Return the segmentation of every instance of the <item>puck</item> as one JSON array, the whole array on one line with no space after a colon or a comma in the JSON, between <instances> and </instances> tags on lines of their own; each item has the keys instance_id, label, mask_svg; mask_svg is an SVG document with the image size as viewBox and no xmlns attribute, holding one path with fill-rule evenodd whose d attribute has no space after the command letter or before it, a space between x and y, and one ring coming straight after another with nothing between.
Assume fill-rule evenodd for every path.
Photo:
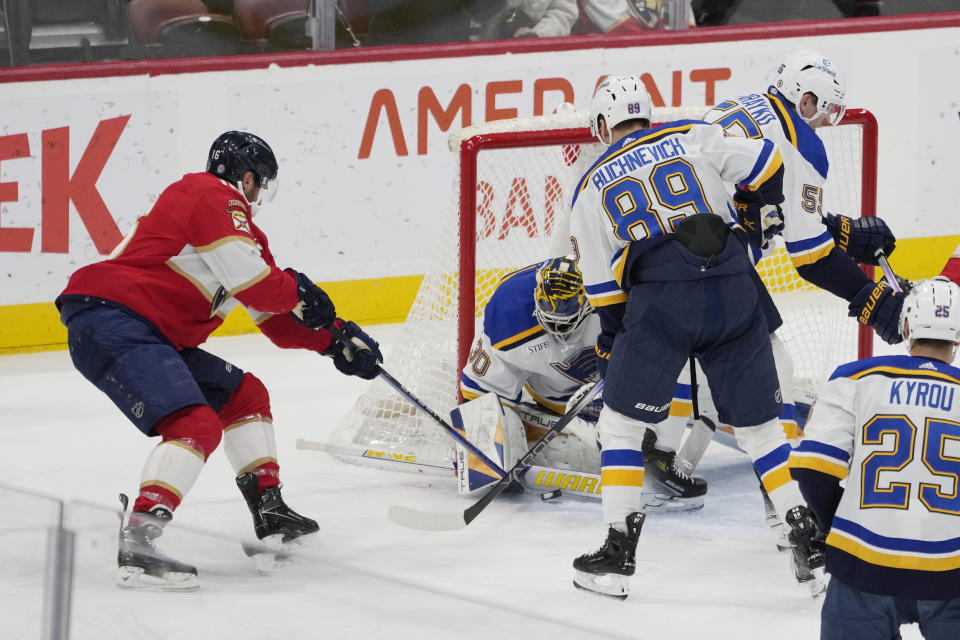
<instances>
[{"instance_id":1,"label":"puck","mask_svg":"<svg viewBox=\"0 0 960 640\"><path fill-rule=\"evenodd\" d=\"M545 501L557 498L561 496L561 489L554 489L554 490L541 493L540 498Z\"/></svg>"}]
</instances>

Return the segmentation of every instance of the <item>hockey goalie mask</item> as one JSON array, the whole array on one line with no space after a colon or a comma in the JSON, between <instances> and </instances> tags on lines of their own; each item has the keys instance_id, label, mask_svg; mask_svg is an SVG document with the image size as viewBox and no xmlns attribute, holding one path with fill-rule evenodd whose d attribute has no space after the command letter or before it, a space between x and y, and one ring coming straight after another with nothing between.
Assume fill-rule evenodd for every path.
<instances>
[{"instance_id":1,"label":"hockey goalie mask","mask_svg":"<svg viewBox=\"0 0 960 640\"><path fill-rule=\"evenodd\" d=\"M799 103L805 93L815 94L817 112L809 118L801 116L806 122L810 123L825 115L825 124L836 125L841 121L845 112L845 82L843 77L830 60L814 51L805 49L791 52L778 69L774 84L775 88L793 103L799 114Z\"/></svg>"},{"instance_id":2,"label":"hockey goalie mask","mask_svg":"<svg viewBox=\"0 0 960 640\"><path fill-rule=\"evenodd\" d=\"M906 296L901 314L899 328L901 335L910 340L925 338L953 342L960 342L960 287L945 277L940 276L917 283Z\"/></svg>"},{"instance_id":3,"label":"hockey goalie mask","mask_svg":"<svg viewBox=\"0 0 960 640\"><path fill-rule=\"evenodd\" d=\"M557 258L544 263L537 271L534 314L539 324L550 334L562 341L571 335L589 314L592 310L586 300L582 277L573 260L569 258Z\"/></svg>"},{"instance_id":4,"label":"hockey goalie mask","mask_svg":"<svg viewBox=\"0 0 960 640\"><path fill-rule=\"evenodd\" d=\"M602 115L609 131L617 125L629 120L640 119L650 121L652 110L651 98L640 80L635 74L627 76L608 76L598 85L591 103L590 112L590 126L592 135L605 145L609 146L612 141L601 138L598 119Z\"/></svg>"}]
</instances>

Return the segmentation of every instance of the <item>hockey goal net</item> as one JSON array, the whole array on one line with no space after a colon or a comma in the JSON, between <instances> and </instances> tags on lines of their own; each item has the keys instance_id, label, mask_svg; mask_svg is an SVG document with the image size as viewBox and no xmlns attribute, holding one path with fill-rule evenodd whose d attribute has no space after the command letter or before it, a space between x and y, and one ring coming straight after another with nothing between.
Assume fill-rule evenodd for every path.
<instances>
[{"instance_id":1,"label":"hockey goal net","mask_svg":"<svg viewBox=\"0 0 960 640\"><path fill-rule=\"evenodd\" d=\"M432 249L431 262L398 341L386 356L387 370L427 405L444 417L458 403L458 377L474 340L475 325L499 278L511 271L568 251L568 219L572 188L603 149L589 134L587 113L570 111L549 116L496 121L470 127L452 135L449 142L457 167L451 213L443 223L439 241ZM785 320L778 333L795 359L793 381L799 401L813 397L836 365L872 353L872 333L847 317L846 303L800 279L782 246L757 265ZM337 430L336 439L374 449L449 461L453 459L453 441L447 434L379 378L370 385ZM873 215L875 207L877 126L870 112L850 108L839 126L818 129L829 153L830 174L822 209L851 216ZM654 108L654 122L700 117L708 107Z\"/></svg>"}]
</instances>

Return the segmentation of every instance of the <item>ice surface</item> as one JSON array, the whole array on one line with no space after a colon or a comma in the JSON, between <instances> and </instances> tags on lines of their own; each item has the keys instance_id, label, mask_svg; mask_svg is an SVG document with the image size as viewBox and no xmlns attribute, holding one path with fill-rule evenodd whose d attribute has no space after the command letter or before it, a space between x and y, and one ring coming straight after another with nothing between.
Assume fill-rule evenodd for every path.
<instances>
[{"instance_id":1,"label":"ice surface","mask_svg":"<svg viewBox=\"0 0 960 640\"><path fill-rule=\"evenodd\" d=\"M533 491L517 498L500 498L465 530L435 534L404 529L386 520L390 504L456 511L470 505L457 496L453 478L420 476L349 465L320 452L294 449L298 437L324 441L367 383L337 374L330 361L307 352L281 351L257 335L212 340L206 348L262 378L270 390L286 498L291 507L320 521L320 543L302 552L296 565L270 576L260 576L238 542L253 535L250 519L223 453L217 450L161 540L164 550L199 567L201 587L196 593L125 592L114 587L118 493L136 494L142 464L154 441L148 441L95 389L72 368L66 351L0 357L1 482L69 501L63 520L77 535L71 633L73 639L250 638L612 638L809 639L818 637L820 603L793 582L786 555L778 553L764 520L762 501L747 457L715 443L708 451L698 472L711 483L704 510L693 514L651 515L643 529L631 597L620 603L573 589L571 560L603 542L599 503L564 497L543 503ZM59 517L53 502L0 489L0 637L39 638L47 528ZM398 338L400 325L370 327L370 332L387 347ZM904 638L919 637L916 627L904 628Z\"/></svg>"}]
</instances>

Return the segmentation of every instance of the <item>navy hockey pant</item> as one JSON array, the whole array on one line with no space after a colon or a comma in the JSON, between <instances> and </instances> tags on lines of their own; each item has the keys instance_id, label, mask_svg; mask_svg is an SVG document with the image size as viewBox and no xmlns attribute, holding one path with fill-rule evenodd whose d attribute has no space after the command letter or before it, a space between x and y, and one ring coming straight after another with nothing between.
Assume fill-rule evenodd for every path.
<instances>
[{"instance_id":1,"label":"navy hockey pant","mask_svg":"<svg viewBox=\"0 0 960 640\"><path fill-rule=\"evenodd\" d=\"M781 410L781 394L769 334L769 324L761 306L756 281L748 271L693 280L635 283L629 291L622 329L615 338L605 379L604 402L620 413L650 423L658 423L666 419L679 373L691 354L696 356L705 373L720 420L733 426L755 426L777 417Z\"/></svg>"},{"instance_id":2,"label":"navy hockey pant","mask_svg":"<svg viewBox=\"0 0 960 640\"><path fill-rule=\"evenodd\" d=\"M201 349L189 348L179 351L159 335L152 325L135 315L114 307L100 305L73 314L67 321L69 351L75 367L100 390L105 393L133 424L146 435L156 435L153 427L158 420L183 408L199 405L209 405L218 413L240 385L244 372L237 367Z\"/></svg>"},{"instance_id":3,"label":"navy hockey pant","mask_svg":"<svg viewBox=\"0 0 960 640\"><path fill-rule=\"evenodd\" d=\"M926 640L955 640L960 637L960 599L944 600L916 600L869 593L856 589L832 575L821 611L821 640L900 640L899 626L903 624L918 623L922 634Z\"/></svg>"}]
</instances>

